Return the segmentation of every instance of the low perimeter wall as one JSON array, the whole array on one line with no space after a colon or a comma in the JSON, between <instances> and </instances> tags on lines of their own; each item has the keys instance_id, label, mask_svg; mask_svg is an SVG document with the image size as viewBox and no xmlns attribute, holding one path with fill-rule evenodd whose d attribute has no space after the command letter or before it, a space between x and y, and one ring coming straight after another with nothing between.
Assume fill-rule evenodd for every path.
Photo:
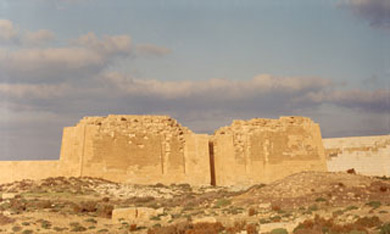
<instances>
[{"instance_id":1,"label":"low perimeter wall","mask_svg":"<svg viewBox=\"0 0 390 234\"><path fill-rule=\"evenodd\" d=\"M65 176L65 171L61 170L61 166L59 161L4 161L0 163L0 183L6 183L24 179L41 179L49 177L61 176ZM73 174L66 174L70 176Z\"/></svg>"},{"instance_id":2,"label":"low perimeter wall","mask_svg":"<svg viewBox=\"0 0 390 234\"><path fill-rule=\"evenodd\" d=\"M384 135L382 136L356 137L323 139L325 149L327 157L327 165L329 171L345 171L353 168L357 173L374 176L390 176L390 135Z\"/></svg>"}]
</instances>

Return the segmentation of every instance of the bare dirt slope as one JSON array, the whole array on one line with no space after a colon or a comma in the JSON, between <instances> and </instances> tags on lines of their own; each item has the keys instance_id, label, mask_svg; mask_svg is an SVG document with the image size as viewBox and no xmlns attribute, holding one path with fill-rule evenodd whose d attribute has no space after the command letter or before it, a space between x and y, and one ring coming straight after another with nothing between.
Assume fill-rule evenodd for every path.
<instances>
[{"instance_id":1,"label":"bare dirt slope","mask_svg":"<svg viewBox=\"0 0 390 234\"><path fill-rule=\"evenodd\" d=\"M129 233L287 233L390 233L390 181L386 178L376 178L346 173L302 172L267 185L257 185L242 191L233 187L192 187L187 184L173 185L168 186L160 184L148 186L116 183L96 178L73 178L57 177L36 181L26 180L0 185L0 232L7 233ZM118 218L117 211L125 212L127 216Z\"/></svg>"}]
</instances>

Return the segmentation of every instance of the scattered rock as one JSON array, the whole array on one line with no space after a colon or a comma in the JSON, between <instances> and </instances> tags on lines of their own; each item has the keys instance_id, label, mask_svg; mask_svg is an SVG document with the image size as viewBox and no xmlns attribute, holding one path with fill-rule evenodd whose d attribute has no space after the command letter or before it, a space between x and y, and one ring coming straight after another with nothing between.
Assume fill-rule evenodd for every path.
<instances>
[{"instance_id":1,"label":"scattered rock","mask_svg":"<svg viewBox=\"0 0 390 234\"><path fill-rule=\"evenodd\" d=\"M216 223L217 221L218 220L214 217L204 217L200 218L196 218L191 222L195 224L198 223Z\"/></svg>"},{"instance_id":2,"label":"scattered rock","mask_svg":"<svg viewBox=\"0 0 390 234\"><path fill-rule=\"evenodd\" d=\"M5 200L6 199L14 199L15 198L17 194L15 193L3 193L1 197L1 198Z\"/></svg>"}]
</instances>

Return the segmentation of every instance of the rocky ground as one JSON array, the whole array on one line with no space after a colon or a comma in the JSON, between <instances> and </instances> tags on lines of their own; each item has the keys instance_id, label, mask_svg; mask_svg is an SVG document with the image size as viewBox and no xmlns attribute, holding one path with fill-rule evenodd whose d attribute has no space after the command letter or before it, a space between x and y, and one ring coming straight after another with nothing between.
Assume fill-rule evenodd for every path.
<instances>
[{"instance_id":1,"label":"rocky ground","mask_svg":"<svg viewBox=\"0 0 390 234\"><path fill-rule=\"evenodd\" d=\"M376 178L346 173L305 172L292 175L268 185L258 185L242 190L232 187L194 187L184 184L166 186L161 184L147 186L139 185L120 184L96 178L49 178L38 181L26 180L0 185L0 232L7 233L89 233L249 233L296 233L300 234L323 233L348 233L352 234L369 233L390 233L390 178Z\"/></svg>"}]
</instances>

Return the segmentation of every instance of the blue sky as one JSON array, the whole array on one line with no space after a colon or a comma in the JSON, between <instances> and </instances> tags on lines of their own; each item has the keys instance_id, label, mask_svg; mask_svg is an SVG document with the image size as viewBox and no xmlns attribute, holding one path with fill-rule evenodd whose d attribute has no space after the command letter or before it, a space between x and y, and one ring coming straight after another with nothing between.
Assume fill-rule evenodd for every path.
<instances>
[{"instance_id":1,"label":"blue sky","mask_svg":"<svg viewBox=\"0 0 390 234\"><path fill-rule=\"evenodd\" d=\"M390 2L386 0L310 0L214 1L150 1L66 0L5 0L0 3L0 139L2 151L0 159L51 159L58 158L62 127L74 125L83 115L130 114L169 114L196 132L211 132L237 118L248 119L258 117L277 118L281 115L306 115L320 123L323 137L386 134L390 133L390 42Z\"/></svg>"}]
</instances>

